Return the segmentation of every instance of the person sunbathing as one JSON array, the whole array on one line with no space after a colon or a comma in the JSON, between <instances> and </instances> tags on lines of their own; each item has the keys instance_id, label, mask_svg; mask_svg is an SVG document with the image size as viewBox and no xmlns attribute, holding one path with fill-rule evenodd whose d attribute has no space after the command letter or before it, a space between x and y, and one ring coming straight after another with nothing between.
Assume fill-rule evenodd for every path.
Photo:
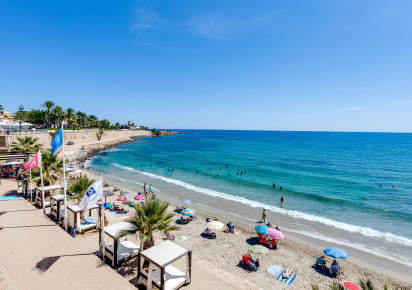
<instances>
[{"instance_id":1,"label":"person sunbathing","mask_svg":"<svg viewBox=\"0 0 412 290\"><path fill-rule=\"evenodd\" d=\"M204 232L205 235L209 235L213 232L208 228L206 228Z\"/></svg>"},{"instance_id":2,"label":"person sunbathing","mask_svg":"<svg viewBox=\"0 0 412 290\"><path fill-rule=\"evenodd\" d=\"M284 273L283 271L282 278L285 279L289 279L293 273L292 268L287 268L287 269Z\"/></svg>"}]
</instances>

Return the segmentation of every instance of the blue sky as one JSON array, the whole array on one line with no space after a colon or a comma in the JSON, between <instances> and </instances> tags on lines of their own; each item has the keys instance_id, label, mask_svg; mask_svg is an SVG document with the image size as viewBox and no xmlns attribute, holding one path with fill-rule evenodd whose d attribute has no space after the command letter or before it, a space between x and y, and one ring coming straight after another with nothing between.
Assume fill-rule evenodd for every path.
<instances>
[{"instance_id":1,"label":"blue sky","mask_svg":"<svg viewBox=\"0 0 412 290\"><path fill-rule=\"evenodd\" d=\"M0 102L8 111L15 111L22 102L26 109L37 108L44 100L52 100L64 108L70 107L116 122L132 121L158 128L297 130L378 131L412 132L412 1L350 1L279 1L188 1L38 1L0 0Z\"/></svg>"}]
</instances>

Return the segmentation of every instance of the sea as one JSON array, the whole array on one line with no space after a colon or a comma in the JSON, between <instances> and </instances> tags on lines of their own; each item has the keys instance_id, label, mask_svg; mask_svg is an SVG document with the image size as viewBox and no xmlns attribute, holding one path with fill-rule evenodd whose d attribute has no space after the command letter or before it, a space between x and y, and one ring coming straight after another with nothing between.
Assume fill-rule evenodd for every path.
<instances>
[{"instance_id":1,"label":"sea","mask_svg":"<svg viewBox=\"0 0 412 290\"><path fill-rule=\"evenodd\" d=\"M182 134L153 138L136 138L135 142L127 143L100 153L87 163L92 169L132 186L141 192L141 185L148 180L157 188L166 191L186 190L204 196L206 201L220 199L253 207L259 207L283 217L283 223L289 231L335 243L345 245L407 265L412 267L412 134L394 133L301 132L275 131L184 130L183 130L179 130ZM280 201L282 195L285 200L282 208ZM235 206L228 211L237 211Z\"/></svg>"}]
</instances>

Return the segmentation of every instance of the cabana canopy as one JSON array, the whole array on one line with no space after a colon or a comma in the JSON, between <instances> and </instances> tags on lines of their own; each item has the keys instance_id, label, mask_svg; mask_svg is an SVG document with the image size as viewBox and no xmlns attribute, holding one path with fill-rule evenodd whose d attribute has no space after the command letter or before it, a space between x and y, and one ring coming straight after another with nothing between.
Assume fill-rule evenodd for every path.
<instances>
[{"instance_id":1,"label":"cabana canopy","mask_svg":"<svg viewBox=\"0 0 412 290\"><path fill-rule=\"evenodd\" d=\"M97 228L97 223L99 219L100 221L101 215L101 207L95 204L89 208L89 216L92 217L92 210L96 210L98 211L98 215L96 221L96 223L82 223L80 214L85 211L78 205L71 205L67 206L68 212L68 224L70 227L74 227L78 233L92 229Z\"/></svg>"},{"instance_id":2,"label":"cabana canopy","mask_svg":"<svg viewBox=\"0 0 412 290\"><path fill-rule=\"evenodd\" d=\"M42 194L42 187L36 187L35 190L35 204L39 204L40 207L43 207L43 202L45 203L45 207L49 207L50 205L50 199L46 199L46 197L43 197ZM45 193L50 191L57 190L65 188L64 187L60 185L50 185L52 186L47 186L43 187ZM42 199L44 198L45 200Z\"/></svg>"},{"instance_id":3,"label":"cabana canopy","mask_svg":"<svg viewBox=\"0 0 412 290\"><path fill-rule=\"evenodd\" d=\"M113 245L105 245L105 256L109 258L112 262L112 266L115 268L120 264L125 261L137 256L138 252L140 248L132 242L128 241L119 242L121 235L126 231L137 231L137 227L133 224L126 222L121 222L105 227L104 230L106 235L113 239ZM101 236L99 231L99 243L101 243Z\"/></svg>"},{"instance_id":4,"label":"cabana canopy","mask_svg":"<svg viewBox=\"0 0 412 290\"><path fill-rule=\"evenodd\" d=\"M191 272L192 252L170 241L166 241L162 243L152 247L140 253L138 259L138 278L137 276L138 283L146 284L147 289L152 289L153 285L156 288L163 290L172 290L177 289L186 284L190 284L191 280ZM171 265L174 262L183 257L187 257L186 269L186 273L183 272ZM150 263L147 271L143 268L145 259ZM157 267L159 269L153 269L153 267Z\"/></svg>"}]
</instances>

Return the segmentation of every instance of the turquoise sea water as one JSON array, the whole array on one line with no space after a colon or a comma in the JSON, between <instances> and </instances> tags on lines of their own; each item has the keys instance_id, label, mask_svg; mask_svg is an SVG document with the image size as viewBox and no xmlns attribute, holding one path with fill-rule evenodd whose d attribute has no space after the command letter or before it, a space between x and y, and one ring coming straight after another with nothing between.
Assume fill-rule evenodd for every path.
<instances>
[{"instance_id":1,"label":"turquoise sea water","mask_svg":"<svg viewBox=\"0 0 412 290\"><path fill-rule=\"evenodd\" d=\"M177 185L200 188L203 194L220 195L225 198L241 199L243 203L249 203L256 206L267 205L269 209L287 214L309 222L320 223L334 229L364 236L366 240L373 238L384 241L386 245L399 246L412 249L412 134L359 133L306 132L187 130L185 134L156 138L142 138L100 154L91 163L93 169L119 177L123 177L133 172L161 177L173 187ZM280 195L285 198L285 209L280 209ZM410 259L403 257L404 261L410 264ZM277 184L277 190L272 187L273 183Z\"/></svg>"}]
</instances>

